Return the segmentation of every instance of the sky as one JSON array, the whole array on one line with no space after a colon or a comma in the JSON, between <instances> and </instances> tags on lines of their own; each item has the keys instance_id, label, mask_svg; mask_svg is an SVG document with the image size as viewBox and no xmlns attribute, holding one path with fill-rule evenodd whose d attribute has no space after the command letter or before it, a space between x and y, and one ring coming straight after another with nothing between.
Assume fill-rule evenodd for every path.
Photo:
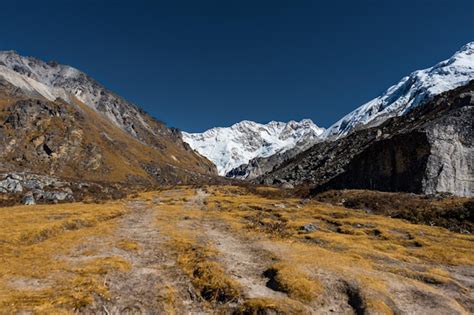
<instances>
[{"instance_id":1,"label":"sky","mask_svg":"<svg viewBox=\"0 0 474 315\"><path fill-rule=\"evenodd\" d=\"M449 57L464 44L474 40L474 0L325 1L233 0L113 1L88 0L34 1L3 1L0 12L0 50L15 50L21 54L71 65L85 72L113 91L131 101L170 126L195 133L217 126L227 126L245 119L265 123L272 120L286 121L310 118L319 126L327 127L352 110L375 97L412 71L430 66Z\"/></svg>"}]
</instances>

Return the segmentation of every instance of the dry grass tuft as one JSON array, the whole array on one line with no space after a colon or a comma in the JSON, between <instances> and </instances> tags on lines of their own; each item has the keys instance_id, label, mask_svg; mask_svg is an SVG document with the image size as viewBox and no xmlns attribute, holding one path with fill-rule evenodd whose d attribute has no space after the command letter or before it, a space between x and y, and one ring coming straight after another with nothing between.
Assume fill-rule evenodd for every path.
<instances>
[{"instance_id":1,"label":"dry grass tuft","mask_svg":"<svg viewBox=\"0 0 474 315\"><path fill-rule=\"evenodd\" d=\"M279 314L304 314L304 307L300 303L293 301L289 299L276 300L268 298L255 298L245 301L235 312L235 314L250 315Z\"/></svg>"},{"instance_id":2,"label":"dry grass tuft","mask_svg":"<svg viewBox=\"0 0 474 315\"><path fill-rule=\"evenodd\" d=\"M303 273L293 266L288 265L284 263L275 264L264 272L264 276L269 279L267 285L274 290L287 293L292 298L305 302L309 302L315 299L320 294L323 292L322 286L314 280L310 279Z\"/></svg>"},{"instance_id":3,"label":"dry grass tuft","mask_svg":"<svg viewBox=\"0 0 474 315\"><path fill-rule=\"evenodd\" d=\"M178 251L178 263L191 279L194 286L202 298L211 303L225 303L234 302L238 300L240 296L240 287L238 283L226 275L222 268L216 262L212 260L216 253L205 247L196 245L189 242L176 240L171 244Z\"/></svg>"},{"instance_id":4,"label":"dry grass tuft","mask_svg":"<svg viewBox=\"0 0 474 315\"><path fill-rule=\"evenodd\" d=\"M129 251L138 251L140 248L139 244L137 242L125 239L118 242L117 247L124 250Z\"/></svg>"}]
</instances>

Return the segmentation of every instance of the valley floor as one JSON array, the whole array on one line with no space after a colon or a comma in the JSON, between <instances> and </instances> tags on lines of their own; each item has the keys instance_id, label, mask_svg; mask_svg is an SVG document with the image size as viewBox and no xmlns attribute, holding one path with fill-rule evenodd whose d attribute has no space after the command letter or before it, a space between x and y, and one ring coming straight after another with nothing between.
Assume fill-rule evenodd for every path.
<instances>
[{"instance_id":1,"label":"valley floor","mask_svg":"<svg viewBox=\"0 0 474 315\"><path fill-rule=\"evenodd\" d=\"M252 193L243 188L210 186L201 188L181 187L136 195L125 200L98 204L75 203L71 204L26 206L0 208L0 313L171 314L241 313L246 314L328 314L469 314L474 312L474 236L454 233L443 228L412 224L404 221L313 201L278 197L278 191L262 187Z\"/></svg>"}]
</instances>

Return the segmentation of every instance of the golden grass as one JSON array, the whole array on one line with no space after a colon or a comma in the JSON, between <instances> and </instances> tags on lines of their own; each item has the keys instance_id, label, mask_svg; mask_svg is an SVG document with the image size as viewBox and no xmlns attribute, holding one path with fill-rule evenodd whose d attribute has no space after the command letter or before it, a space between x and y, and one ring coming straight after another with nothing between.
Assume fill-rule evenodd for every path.
<instances>
[{"instance_id":1,"label":"golden grass","mask_svg":"<svg viewBox=\"0 0 474 315\"><path fill-rule=\"evenodd\" d=\"M166 313L172 315L177 314L176 310L179 302L177 299L177 290L173 287L169 285L165 285L165 295L160 297L163 302L164 306L164 309Z\"/></svg>"},{"instance_id":2,"label":"golden grass","mask_svg":"<svg viewBox=\"0 0 474 315\"><path fill-rule=\"evenodd\" d=\"M121 240L117 245L117 247L127 251L138 251L140 248L139 244L137 242L125 239L123 240Z\"/></svg>"},{"instance_id":3,"label":"golden grass","mask_svg":"<svg viewBox=\"0 0 474 315\"><path fill-rule=\"evenodd\" d=\"M240 295L240 287L238 283L227 275L218 263L212 260L216 253L204 246L199 246L190 242L175 240L170 244L178 253L178 264L182 267L185 272L191 279L194 286L202 298L212 303L227 303L237 301Z\"/></svg>"},{"instance_id":4,"label":"golden grass","mask_svg":"<svg viewBox=\"0 0 474 315\"><path fill-rule=\"evenodd\" d=\"M394 314L394 312L385 302L380 299L374 298L368 298L366 302L366 308L371 310L372 315L373 314L384 315L390 315Z\"/></svg>"},{"instance_id":5,"label":"golden grass","mask_svg":"<svg viewBox=\"0 0 474 315\"><path fill-rule=\"evenodd\" d=\"M454 233L443 228L412 224L406 221L325 204L312 201L303 203L297 199L279 199L248 193L245 189L237 187L209 187L211 194L207 202L208 216L213 216L227 222L233 229L261 239L263 233L266 239L265 243L268 248L272 249L278 260L288 266L296 266L301 270L309 270L317 274L320 269L345 279L353 279L367 294L367 305L380 313L390 313L389 308L384 300L397 299L389 293L390 281L408 281L425 291L427 285L447 285L454 284L459 287L445 268L452 266L474 266L474 252L472 248L474 236ZM310 233L305 233L300 230L301 225L313 223L318 229ZM427 269L423 272L407 269L411 265ZM303 287L304 281L295 279L295 285ZM316 294L311 297L307 296L307 301L315 298ZM398 271L393 268L394 264L399 266ZM380 298L374 299L370 297L374 294ZM326 291L317 287L316 292ZM297 290L297 292L308 292L309 290ZM399 276L395 280L390 275Z\"/></svg>"},{"instance_id":6,"label":"golden grass","mask_svg":"<svg viewBox=\"0 0 474 315\"><path fill-rule=\"evenodd\" d=\"M292 298L305 302L310 302L315 299L318 295L322 293L323 289L320 283L312 279L310 279L295 266L288 265L287 263L276 263L269 268L265 273L271 278L275 289L286 293Z\"/></svg>"},{"instance_id":7,"label":"golden grass","mask_svg":"<svg viewBox=\"0 0 474 315\"><path fill-rule=\"evenodd\" d=\"M440 226L448 228L454 231L473 232L473 222L469 218L470 208L474 207L474 198L458 197L432 198L425 196L399 192L385 192L365 190L333 190L317 194L315 198L321 201L337 205L343 205L349 208L363 209L372 213L405 219L413 223Z\"/></svg>"},{"instance_id":8,"label":"golden grass","mask_svg":"<svg viewBox=\"0 0 474 315\"><path fill-rule=\"evenodd\" d=\"M313 240L318 240L327 243L327 248L346 248L345 256L356 255L361 257L373 255L387 255L397 259L412 261L426 260L428 262L461 265L474 264L474 257L471 246L474 236L453 233L443 228L412 224L405 221L377 215L371 215L364 212L313 202L303 205L296 199L289 199L284 202L285 208L276 207L282 200L264 198L256 195L238 195L240 188L234 187L216 189L208 201L208 208L219 211L218 216L233 222L241 227L255 227L253 231L268 232L261 228L269 220L285 222L284 239L293 240L309 243ZM299 231L299 227L308 223L314 223L318 228L316 232L303 234ZM262 218L260 225L250 224L256 216ZM274 230L267 233L272 234ZM307 246L311 248L316 246Z\"/></svg>"},{"instance_id":9,"label":"golden grass","mask_svg":"<svg viewBox=\"0 0 474 315\"><path fill-rule=\"evenodd\" d=\"M254 195L244 188L208 186L202 189L209 194L203 203L197 201L196 189L185 187L139 194L133 200L145 200L156 214L156 226L170 255L175 258L180 271L189 278L197 293L213 309L228 310L237 304L237 312L244 314L261 314L267 311L286 314L302 313L316 307L335 292L329 279L352 285L363 300L366 311L378 314L391 314L393 303L398 297L393 295L393 284L409 286L448 299L444 290L453 290L466 296L470 292L452 274L454 267L474 267L473 236L454 233L443 228L412 224L405 221L311 201L303 202L296 198L281 199L273 196L276 192L272 189ZM24 310L51 313L77 309L92 302L95 295L108 299L109 294L103 280L104 276L111 271L126 272L131 266L121 257L98 255L99 249L92 246L76 251L81 244L94 242L99 238L103 248L116 247L138 255L141 249L136 242L119 236L109 240L115 229L116 218L125 213L123 205L117 201L100 205L70 204L44 206L0 208L0 308L9 312ZM228 273L220 252L207 233L215 225L235 238L255 242L255 246L270 253L267 269L274 273L266 277L274 282L274 288L287 294L281 298L247 298L245 286ZM172 314L179 309L178 297L182 295L172 283L161 283L160 299L166 312ZM310 223L316 226L316 231L307 233L300 227Z\"/></svg>"},{"instance_id":10,"label":"golden grass","mask_svg":"<svg viewBox=\"0 0 474 315\"><path fill-rule=\"evenodd\" d=\"M108 257L93 258L96 253L92 250L79 254L75 248L101 238L113 232L115 219L124 214L126 210L120 202L105 205L79 204L43 205L0 208L0 279L0 308L2 312L11 313L21 310L28 310L39 313L67 313L92 302L95 295L107 297L107 289L104 285L103 276L112 270L128 270L129 264L119 257L112 256Z\"/></svg>"},{"instance_id":11,"label":"golden grass","mask_svg":"<svg viewBox=\"0 0 474 315\"><path fill-rule=\"evenodd\" d=\"M305 310L303 306L299 303L288 299L284 299L278 300L267 298L255 298L245 301L235 312L235 314L257 315L264 314L304 314Z\"/></svg>"}]
</instances>

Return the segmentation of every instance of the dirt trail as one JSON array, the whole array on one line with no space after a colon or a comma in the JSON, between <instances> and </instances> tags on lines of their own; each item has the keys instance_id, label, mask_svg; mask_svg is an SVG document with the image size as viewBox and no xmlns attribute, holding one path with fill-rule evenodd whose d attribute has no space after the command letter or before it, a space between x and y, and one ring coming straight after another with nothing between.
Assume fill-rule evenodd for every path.
<instances>
[{"instance_id":1,"label":"dirt trail","mask_svg":"<svg viewBox=\"0 0 474 315\"><path fill-rule=\"evenodd\" d=\"M233 234L230 228L223 222L219 220L203 218L198 226L194 223L193 227L203 231L205 234L201 236L211 243L219 252L218 261L230 276L242 285L245 298L270 298L279 299L287 296L286 294L272 290L266 286L268 279L262 275L266 271L272 263L269 253L252 245L250 241L241 238ZM197 189L196 194L187 201L186 207L196 209L203 209L205 201L209 194L201 189Z\"/></svg>"},{"instance_id":2,"label":"dirt trail","mask_svg":"<svg viewBox=\"0 0 474 315\"><path fill-rule=\"evenodd\" d=\"M147 192L126 201L97 206L85 212L84 217L100 214L95 225L67 225L59 236L50 236L46 243L24 246L28 250L48 250L61 263L50 273L47 269L44 277L33 277L31 271L23 275L19 269L5 281L6 293L25 294L11 297L3 304L28 313L32 309L32 303L41 303L50 308L84 314L230 314L234 311L244 310L250 313L317 314L379 314L392 312L396 314L474 314L474 275L471 236L454 234L441 229L414 225L399 221L317 204L310 204L250 195L238 188L210 187L203 189L179 187L157 192ZM317 230L310 232L300 229L310 222ZM58 294L66 302L51 304ZM64 215L61 207L54 215ZM64 247L65 239L74 242ZM108 213L107 221L99 221ZM56 252L56 244L64 248ZM42 221L56 220L48 217ZM87 305L78 310L78 305Z\"/></svg>"},{"instance_id":3,"label":"dirt trail","mask_svg":"<svg viewBox=\"0 0 474 315\"><path fill-rule=\"evenodd\" d=\"M138 250L127 251L121 250L114 253L126 259L131 265L131 270L127 272L114 272L107 275L105 282L110 292L111 299L107 301L101 300L96 302L94 306L84 311L84 313L97 312L108 314L160 314L167 313L171 310L181 314L191 313L196 314L201 314L205 313L199 300L194 293L188 278L177 268L175 259L170 255L165 247L166 237L161 235L155 224L156 214L152 207L141 201L134 201L128 204L132 211L122 219L120 226L116 233L116 237L137 243Z\"/></svg>"},{"instance_id":4,"label":"dirt trail","mask_svg":"<svg viewBox=\"0 0 474 315\"><path fill-rule=\"evenodd\" d=\"M273 263L274 254L286 249L275 245L269 246L264 240L252 239L247 239L238 234L221 219L202 216L199 221L193 221L189 220L179 226L182 228L191 228L196 230L203 231L201 237L203 241L210 242L214 248L218 250L219 254L217 260L227 273L231 277L239 283L243 289L243 294L245 299L260 298L267 298L278 300L288 298L287 294L282 292L276 291L266 286L269 279L264 276L264 273ZM342 291L339 296L336 291L336 296L327 299L330 304L322 305L318 305L311 303L306 306L306 312L310 314L329 314L335 312L341 314L350 314L354 313L354 309L349 305L345 287L344 285L338 284L338 291ZM194 197L188 200L186 204L187 208L203 209L205 200L210 195L199 189ZM336 276L331 279L334 282L340 282Z\"/></svg>"},{"instance_id":5,"label":"dirt trail","mask_svg":"<svg viewBox=\"0 0 474 315\"><path fill-rule=\"evenodd\" d=\"M245 291L244 293L246 298L260 298L264 297L277 299L285 297L287 295L273 290L266 286L268 279L262 275L268 269L271 264L271 260L268 254L263 251L253 247L249 242L231 235L228 230L223 233L222 226L218 226L218 222L212 222L214 223L206 228L206 235L220 253L218 260L224 267L230 276L240 283L243 287Z\"/></svg>"}]
</instances>

